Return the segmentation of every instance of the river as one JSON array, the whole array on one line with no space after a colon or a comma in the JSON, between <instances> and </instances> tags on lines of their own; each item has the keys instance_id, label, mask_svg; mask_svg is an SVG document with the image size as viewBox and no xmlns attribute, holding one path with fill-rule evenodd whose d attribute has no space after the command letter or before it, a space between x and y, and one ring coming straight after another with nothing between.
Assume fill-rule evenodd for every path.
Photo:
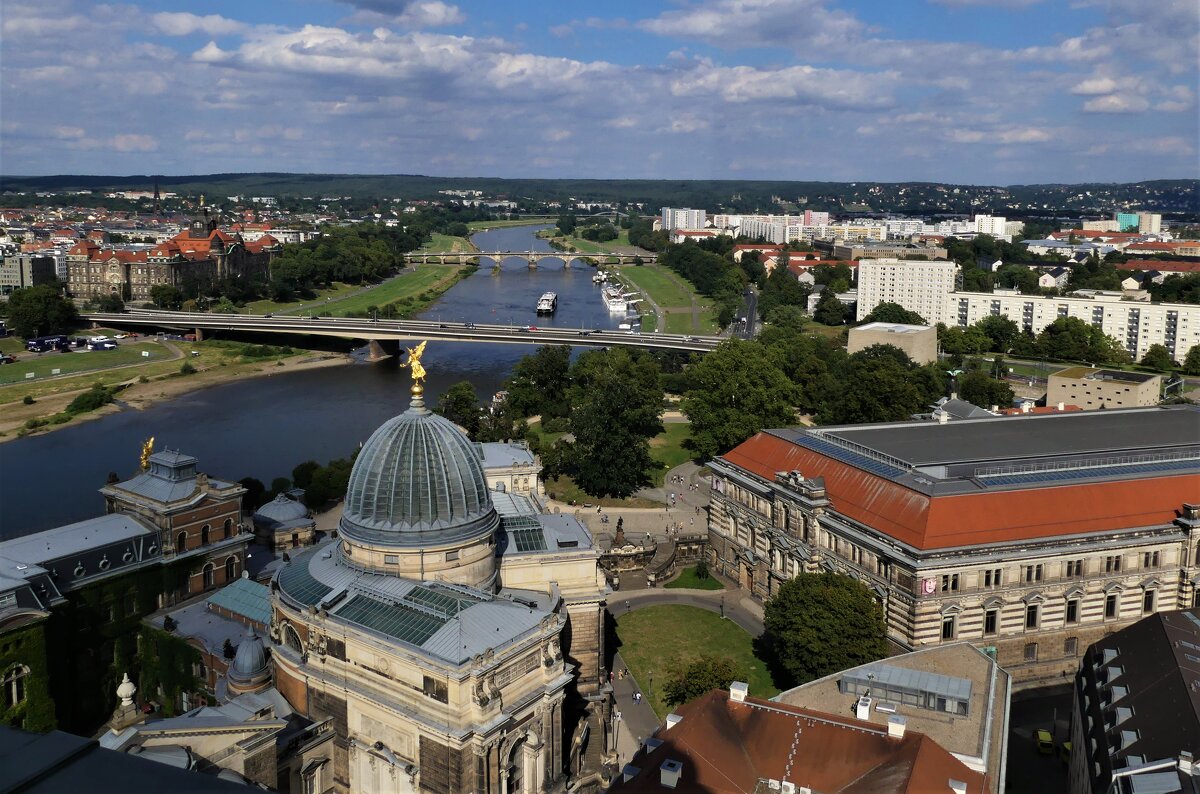
<instances>
[{"instance_id":1,"label":"river","mask_svg":"<svg viewBox=\"0 0 1200 794\"><path fill-rule=\"evenodd\" d=\"M198 457L201 470L220 479L256 478L269 485L274 477L288 477L295 464L311 459L321 462L349 454L382 423L408 406L410 376L393 361L376 364L359 364L276 375L208 388L143 410L127 410L43 435L35 435L0 444L0 540L103 514L103 499L97 492L112 471L124 478L134 473L142 440L154 436L157 449L174 448ZM488 264L454 286L420 316L424 319L614 328L622 319L607 312L591 279L593 270L579 263L569 269L552 262L531 271L524 260L507 259L497 275ZM532 346L430 342L423 361L428 369L427 401L431 406L445 388L463 379L471 381L481 400L489 398L508 376L517 360L535 350ZM499 229L478 233L471 239L481 250L550 251L548 244L535 236L536 226ZM546 290L558 293L558 309L553 319L539 318L534 310L537 298Z\"/></svg>"}]
</instances>

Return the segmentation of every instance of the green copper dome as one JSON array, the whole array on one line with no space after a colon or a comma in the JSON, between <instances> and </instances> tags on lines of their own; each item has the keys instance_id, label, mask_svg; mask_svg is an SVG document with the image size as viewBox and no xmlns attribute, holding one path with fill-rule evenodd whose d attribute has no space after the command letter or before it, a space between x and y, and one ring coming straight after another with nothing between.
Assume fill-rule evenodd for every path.
<instances>
[{"instance_id":1,"label":"green copper dome","mask_svg":"<svg viewBox=\"0 0 1200 794\"><path fill-rule=\"evenodd\" d=\"M375 431L360 451L352 470L339 530L347 538L371 545L413 547L439 545L464 541L493 534L500 522L490 499L477 448L452 422L427 410L419 394L406 412L389 420Z\"/></svg>"}]
</instances>

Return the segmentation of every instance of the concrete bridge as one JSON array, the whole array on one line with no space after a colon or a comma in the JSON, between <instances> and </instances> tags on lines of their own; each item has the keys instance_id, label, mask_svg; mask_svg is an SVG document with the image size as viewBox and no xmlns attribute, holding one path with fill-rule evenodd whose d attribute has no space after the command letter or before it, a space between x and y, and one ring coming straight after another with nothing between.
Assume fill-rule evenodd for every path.
<instances>
[{"instance_id":1,"label":"concrete bridge","mask_svg":"<svg viewBox=\"0 0 1200 794\"><path fill-rule=\"evenodd\" d=\"M142 332L161 330L196 334L196 340L203 339L206 332L229 331L330 336L363 340L371 343L373 358L397 354L402 340L444 340L448 341L534 345L561 344L606 347L620 346L705 352L713 349L722 341L722 337L630 332L605 329L580 329L544 326L403 320L206 313L135 309L122 313L86 313L81 316L97 326Z\"/></svg>"},{"instance_id":2,"label":"concrete bridge","mask_svg":"<svg viewBox=\"0 0 1200 794\"><path fill-rule=\"evenodd\" d=\"M554 260L561 261L565 267L570 267L573 259L597 260L602 264L628 265L642 263L655 263L658 255L652 253L640 254L621 254L617 253L589 254L578 252L554 251L545 252L539 251L480 251L476 252L411 252L404 255L406 264L426 264L431 262L441 264L466 264L473 260L491 259L498 269L502 260L509 258L524 259L532 270L545 260Z\"/></svg>"}]
</instances>

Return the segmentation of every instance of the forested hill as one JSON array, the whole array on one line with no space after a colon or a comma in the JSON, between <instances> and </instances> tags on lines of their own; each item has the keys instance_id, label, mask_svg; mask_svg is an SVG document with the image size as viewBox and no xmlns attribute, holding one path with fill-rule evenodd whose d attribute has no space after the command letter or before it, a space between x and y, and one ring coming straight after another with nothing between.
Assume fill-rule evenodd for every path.
<instances>
[{"instance_id":1,"label":"forested hill","mask_svg":"<svg viewBox=\"0 0 1200 794\"><path fill-rule=\"evenodd\" d=\"M841 214L865 213L956 214L989 213L1020 217L1056 214L1103 214L1119 209L1140 209L1190 217L1200 214L1200 179L1154 180L1124 184L1052 184L997 187L914 182L907 183L779 181L521 179L380 175L256 173L179 176L0 176L0 193L61 192L71 190L151 190L157 181L162 190L187 195L204 193L214 196L273 196L282 198L429 199L448 198L438 191L478 190L487 198L502 197L530 206L564 201L639 203L648 211L663 206L695 207L732 212L794 213L806 209L831 211Z\"/></svg>"}]
</instances>

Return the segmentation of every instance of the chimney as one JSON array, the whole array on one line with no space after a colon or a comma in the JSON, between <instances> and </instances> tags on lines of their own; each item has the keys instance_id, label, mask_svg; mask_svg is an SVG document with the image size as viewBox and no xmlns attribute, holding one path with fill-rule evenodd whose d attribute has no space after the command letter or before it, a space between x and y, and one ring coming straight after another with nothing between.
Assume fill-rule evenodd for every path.
<instances>
[{"instance_id":1,"label":"chimney","mask_svg":"<svg viewBox=\"0 0 1200 794\"><path fill-rule=\"evenodd\" d=\"M950 395L949 399L952 400L957 400L958 396L956 392L951 392Z\"/></svg>"},{"instance_id":2,"label":"chimney","mask_svg":"<svg viewBox=\"0 0 1200 794\"><path fill-rule=\"evenodd\" d=\"M999 412L999 406L995 404L994 404L990 406L990 409L991 413L996 414L1000 413Z\"/></svg>"},{"instance_id":3,"label":"chimney","mask_svg":"<svg viewBox=\"0 0 1200 794\"><path fill-rule=\"evenodd\" d=\"M622 769L622 781L627 783L636 777L640 772L640 768L627 763Z\"/></svg>"},{"instance_id":4,"label":"chimney","mask_svg":"<svg viewBox=\"0 0 1200 794\"><path fill-rule=\"evenodd\" d=\"M949 779L949 785L951 790L957 794L967 794L968 788L967 783L953 779Z\"/></svg>"},{"instance_id":5,"label":"chimney","mask_svg":"<svg viewBox=\"0 0 1200 794\"><path fill-rule=\"evenodd\" d=\"M1021 413L1026 414L1030 412L1030 403L1024 401L1021 406Z\"/></svg>"},{"instance_id":6,"label":"chimney","mask_svg":"<svg viewBox=\"0 0 1200 794\"><path fill-rule=\"evenodd\" d=\"M1056 405L1056 410L1062 413L1065 409L1065 403L1060 401Z\"/></svg>"},{"instance_id":7,"label":"chimney","mask_svg":"<svg viewBox=\"0 0 1200 794\"><path fill-rule=\"evenodd\" d=\"M1178 766L1180 771L1189 776L1194 776L1198 770L1194 760L1193 754L1189 751L1184 750L1179 753Z\"/></svg>"},{"instance_id":8,"label":"chimney","mask_svg":"<svg viewBox=\"0 0 1200 794\"><path fill-rule=\"evenodd\" d=\"M748 684L744 682L735 681L730 684L730 699L734 702L744 702L748 692Z\"/></svg>"},{"instance_id":9,"label":"chimney","mask_svg":"<svg viewBox=\"0 0 1200 794\"><path fill-rule=\"evenodd\" d=\"M904 738L906 730L906 719L898 715L892 715L888 717L888 734L889 738L900 739Z\"/></svg>"},{"instance_id":10,"label":"chimney","mask_svg":"<svg viewBox=\"0 0 1200 794\"><path fill-rule=\"evenodd\" d=\"M943 410L939 410L936 414L937 422L940 424L947 424L949 421L949 414Z\"/></svg>"},{"instance_id":11,"label":"chimney","mask_svg":"<svg viewBox=\"0 0 1200 794\"><path fill-rule=\"evenodd\" d=\"M664 761L660 767L660 782L662 786L666 788L675 789L679 783L683 766L682 762L675 760L669 759Z\"/></svg>"},{"instance_id":12,"label":"chimney","mask_svg":"<svg viewBox=\"0 0 1200 794\"><path fill-rule=\"evenodd\" d=\"M678 713L673 712L667 715L665 722L666 729L669 730L682 721L682 717Z\"/></svg>"}]
</instances>

